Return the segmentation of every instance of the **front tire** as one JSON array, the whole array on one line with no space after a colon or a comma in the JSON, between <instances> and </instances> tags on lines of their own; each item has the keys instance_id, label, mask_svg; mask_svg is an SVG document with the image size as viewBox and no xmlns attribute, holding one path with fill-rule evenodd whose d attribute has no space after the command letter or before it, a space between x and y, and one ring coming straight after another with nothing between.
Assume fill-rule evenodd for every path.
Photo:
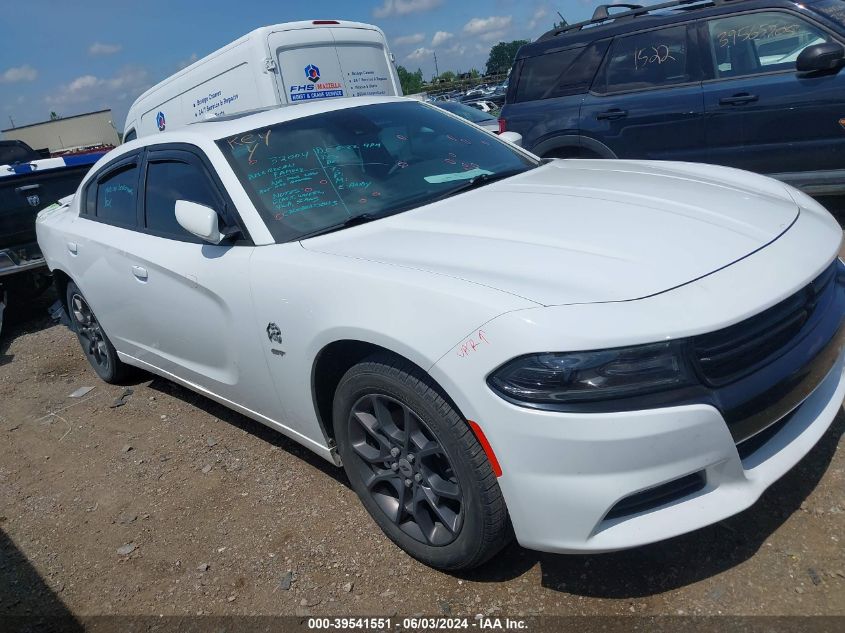
<instances>
[{"instance_id":1,"label":"front tire","mask_svg":"<svg viewBox=\"0 0 845 633\"><path fill-rule=\"evenodd\" d=\"M411 363L387 354L378 354L353 367L341 378L334 400L333 417L339 451L351 485L372 517L387 536L406 552L427 565L444 570L459 570L477 567L494 555L510 540L511 530L505 505L496 477L482 448L466 422L429 378Z\"/></svg>"},{"instance_id":2,"label":"front tire","mask_svg":"<svg viewBox=\"0 0 845 633\"><path fill-rule=\"evenodd\" d=\"M112 384L122 381L128 374L128 368L119 359L115 349L81 292L74 282L68 282L66 292L66 297L71 328L77 336L84 353L92 368L103 381Z\"/></svg>"}]
</instances>

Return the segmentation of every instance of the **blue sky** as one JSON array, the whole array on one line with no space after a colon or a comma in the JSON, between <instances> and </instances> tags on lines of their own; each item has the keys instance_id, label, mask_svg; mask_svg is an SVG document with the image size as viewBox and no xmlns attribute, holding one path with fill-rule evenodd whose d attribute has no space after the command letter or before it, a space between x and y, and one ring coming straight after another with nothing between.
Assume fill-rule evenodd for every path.
<instances>
[{"instance_id":1,"label":"blue sky","mask_svg":"<svg viewBox=\"0 0 845 633\"><path fill-rule=\"evenodd\" d=\"M428 78L435 72L432 51L436 51L440 70L483 69L491 44L520 38L533 39L552 26L557 9L571 22L588 18L598 0L354 0L207 0L148 2L120 0L30 0L4 3L0 34L0 128L26 124L46 119L52 110L64 116L111 107L116 127L121 131L129 105L142 91L192 61L207 54L259 26L304 19L335 18L374 23L385 31L398 63L412 70L420 67Z\"/></svg>"}]
</instances>

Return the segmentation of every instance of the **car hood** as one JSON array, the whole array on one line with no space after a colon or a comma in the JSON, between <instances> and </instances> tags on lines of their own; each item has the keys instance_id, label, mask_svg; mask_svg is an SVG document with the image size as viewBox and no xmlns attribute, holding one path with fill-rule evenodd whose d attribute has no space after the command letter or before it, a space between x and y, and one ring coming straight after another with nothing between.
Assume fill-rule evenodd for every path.
<instances>
[{"instance_id":1,"label":"car hood","mask_svg":"<svg viewBox=\"0 0 845 633\"><path fill-rule=\"evenodd\" d=\"M543 305L621 301L645 297L677 287L727 266L772 242L794 222L800 210L783 185L776 181L739 170L694 164L639 161L557 160L519 175L375 222L303 241L305 249L438 273L504 291Z\"/></svg>"}]
</instances>

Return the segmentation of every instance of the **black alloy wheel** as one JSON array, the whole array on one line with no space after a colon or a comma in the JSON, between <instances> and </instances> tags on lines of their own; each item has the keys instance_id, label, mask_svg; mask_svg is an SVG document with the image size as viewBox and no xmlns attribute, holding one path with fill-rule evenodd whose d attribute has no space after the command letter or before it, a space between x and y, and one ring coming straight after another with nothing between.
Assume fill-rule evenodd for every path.
<instances>
[{"instance_id":1,"label":"black alloy wheel","mask_svg":"<svg viewBox=\"0 0 845 633\"><path fill-rule=\"evenodd\" d=\"M463 520L463 496L453 468L446 452L419 416L407 405L387 395L374 393L363 396L353 405L349 417L349 441L356 457L351 466L358 469L368 492L387 517L411 538L428 545L441 546L451 543L459 534Z\"/></svg>"},{"instance_id":2,"label":"black alloy wheel","mask_svg":"<svg viewBox=\"0 0 845 633\"><path fill-rule=\"evenodd\" d=\"M101 379L108 383L115 383L124 379L128 375L127 366L120 361L115 349L84 296L75 283L69 282L67 287L66 298L71 325L71 329L76 333L83 351L91 366Z\"/></svg>"},{"instance_id":3,"label":"black alloy wheel","mask_svg":"<svg viewBox=\"0 0 845 633\"><path fill-rule=\"evenodd\" d=\"M512 539L512 530L498 480L484 451L466 421L439 386L423 370L404 359L383 351L348 369L334 393L333 423L339 454L352 487L371 516L386 535L408 554L433 567L446 570L469 569L483 564Z\"/></svg>"}]
</instances>

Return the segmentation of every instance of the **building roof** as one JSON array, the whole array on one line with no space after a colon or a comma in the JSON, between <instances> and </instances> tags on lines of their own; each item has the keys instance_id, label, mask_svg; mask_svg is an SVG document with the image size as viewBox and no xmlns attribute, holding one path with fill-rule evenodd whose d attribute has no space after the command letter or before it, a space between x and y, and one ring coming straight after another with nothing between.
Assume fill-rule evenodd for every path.
<instances>
[{"instance_id":1,"label":"building roof","mask_svg":"<svg viewBox=\"0 0 845 633\"><path fill-rule=\"evenodd\" d=\"M49 119L45 121L9 128L0 130L3 133L42 125L61 121L65 121L77 118L89 116L102 113L111 112L111 109L105 109L101 110L58 118L60 119Z\"/></svg>"}]
</instances>

